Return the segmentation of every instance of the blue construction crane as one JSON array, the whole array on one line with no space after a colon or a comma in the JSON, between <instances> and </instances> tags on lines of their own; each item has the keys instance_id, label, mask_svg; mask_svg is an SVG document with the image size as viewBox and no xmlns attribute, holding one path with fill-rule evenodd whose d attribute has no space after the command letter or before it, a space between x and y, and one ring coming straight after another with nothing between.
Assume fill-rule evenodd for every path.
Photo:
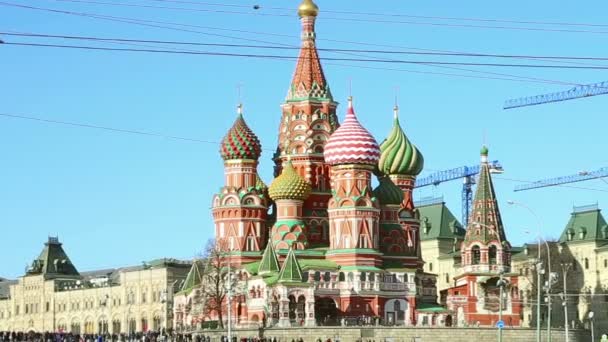
<instances>
[{"instance_id":1,"label":"blue construction crane","mask_svg":"<svg viewBox=\"0 0 608 342\"><path fill-rule=\"evenodd\" d=\"M415 188L419 188L431 185L437 186L441 183L461 178L463 179L462 198L462 224L466 227L468 223L468 219L472 202L472 186L476 183L475 179L475 175L479 174L480 170L480 165L476 165L474 166L465 166L443 171L440 171L423 178L417 179L415 184ZM499 161L496 160L489 163L491 173L502 173L503 169Z\"/></svg>"},{"instance_id":2,"label":"blue construction crane","mask_svg":"<svg viewBox=\"0 0 608 342\"><path fill-rule=\"evenodd\" d=\"M608 176L608 166L592 172L584 171L579 172L578 174L548 179L536 181L531 183L519 185L515 187L514 191L521 191L544 187L557 186L563 184L578 182L595 179L603 178Z\"/></svg>"},{"instance_id":3,"label":"blue construction crane","mask_svg":"<svg viewBox=\"0 0 608 342\"><path fill-rule=\"evenodd\" d=\"M608 81L597 83L594 84L580 85L566 91L552 93L528 97L506 100L503 109L509 109L555 102L564 101L586 97L608 94Z\"/></svg>"}]
</instances>

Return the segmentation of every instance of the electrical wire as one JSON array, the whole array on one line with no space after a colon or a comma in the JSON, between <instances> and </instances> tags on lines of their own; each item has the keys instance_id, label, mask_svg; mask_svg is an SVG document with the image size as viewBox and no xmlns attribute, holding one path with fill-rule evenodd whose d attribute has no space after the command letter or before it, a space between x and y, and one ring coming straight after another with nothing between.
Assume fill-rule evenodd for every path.
<instances>
[{"instance_id":1,"label":"electrical wire","mask_svg":"<svg viewBox=\"0 0 608 342\"><path fill-rule=\"evenodd\" d=\"M238 53L203 51L171 50L149 49L126 49L77 45L46 44L19 42L4 42L3 45L10 45L40 47L68 48L73 49L98 50L111 51L134 52L161 53L179 54L202 55L230 57L265 58L295 60L307 57L276 55L245 53ZM376 63L407 64L440 65L480 66L493 67L506 67L529 68L561 69L608 70L608 66L571 66L549 65L519 64L479 63L455 62L419 61L409 60L371 59L343 58L325 57L320 60L335 61L357 62Z\"/></svg>"},{"instance_id":2,"label":"electrical wire","mask_svg":"<svg viewBox=\"0 0 608 342\"><path fill-rule=\"evenodd\" d=\"M291 50L296 50L305 49L305 47L274 45L231 44L221 43L208 43L184 41L146 40L142 39L98 37L88 36L58 35L34 33L24 33L4 32L0 31L0 35L28 37L72 39L79 40L106 41L140 42L145 43L183 45L208 46L244 48ZM327 52L349 52L364 53L387 54L421 55L442 56L465 57L489 57L493 58L534 59L554 59L581 60L608 61L608 57L563 56L547 56L525 55L494 54L478 53L456 52L422 52L414 51L380 50L347 49L327 48L320 48L316 47L316 50Z\"/></svg>"},{"instance_id":3,"label":"electrical wire","mask_svg":"<svg viewBox=\"0 0 608 342\"><path fill-rule=\"evenodd\" d=\"M38 10L71 15L82 16L92 18L119 22L145 26L168 29L200 34L213 35L208 33L199 31L179 28L156 25L157 21L144 20L111 16L104 16L95 14L79 12L67 11L16 4L4 2L0 1L0 5L29 9ZM505 77L510 78L517 78L526 80L530 80L535 82L540 81L543 83L547 82L556 84L582 86L579 83L558 81L544 79L533 77L529 77L509 74L492 72L453 67L437 65L429 65L435 67L454 70L470 72L481 74L488 74L494 76L499 76L498 80ZM196 25L192 25L164 22L160 22L165 24L183 26L196 27ZM268 43L268 42L258 40L239 37L230 37L236 39L261 42ZM348 53L342 53L352 55L358 56L356 54ZM480 77L484 79L488 79L488 77ZM408 72L408 70L403 70L404 72ZM151 22L156 24L148 24ZM461 74L453 74L457 76Z\"/></svg>"},{"instance_id":4,"label":"electrical wire","mask_svg":"<svg viewBox=\"0 0 608 342\"><path fill-rule=\"evenodd\" d=\"M470 24L442 23L443 22L428 22L397 20L377 19L369 19L346 17L329 17L325 16L323 20L328 20L358 22L381 23L416 25L440 27L447 27L495 29L509 30L530 31L569 33L581 33L604 34L608 34L608 31L581 30L567 29L559 29L528 27L504 26L497 26ZM86 0L52 0L58 2L66 2L116 6L142 8L155 9L182 10L180 11L202 12L217 13L247 15L283 17L292 17L296 14L263 13L248 11L222 10L191 8L132 4L117 3L104 1Z\"/></svg>"},{"instance_id":5,"label":"electrical wire","mask_svg":"<svg viewBox=\"0 0 608 342\"><path fill-rule=\"evenodd\" d=\"M481 22L492 22L507 23L524 24L543 25L566 26L600 27L608 27L608 24L570 23L572 22L554 22L511 20L458 17L426 16L395 13L383 13L365 12L353 11L331 10L323 8L323 13L346 14L357 15L396 17L419 18L426 19L451 20ZM147 0L149 1L165 3L176 3L200 5L224 7L230 7L251 8L250 5L237 4L215 3L195 1L173 0ZM266 7L260 6L260 9L281 10L292 12L294 12L294 8L278 7Z\"/></svg>"}]
</instances>

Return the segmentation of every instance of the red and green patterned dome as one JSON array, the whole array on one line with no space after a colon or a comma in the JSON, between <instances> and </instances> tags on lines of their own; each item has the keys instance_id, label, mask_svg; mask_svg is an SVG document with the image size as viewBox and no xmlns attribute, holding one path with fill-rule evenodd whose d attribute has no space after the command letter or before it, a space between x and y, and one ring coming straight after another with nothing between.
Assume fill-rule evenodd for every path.
<instances>
[{"instance_id":1,"label":"red and green patterned dome","mask_svg":"<svg viewBox=\"0 0 608 342\"><path fill-rule=\"evenodd\" d=\"M418 148L411 143L405 134L399 122L398 115L398 107L395 107L394 122L392 130L386 140L380 144L381 155L378 165L379 169L383 174L390 175L403 175L416 176L422 171L424 164L424 159Z\"/></svg>"},{"instance_id":2,"label":"red and green patterned dome","mask_svg":"<svg viewBox=\"0 0 608 342\"><path fill-rule=\"evenodd\" d=\"M233 125L222 141L220 149L221 157L225 160L234 160L243 159L258 160L261 154L261 145L258 138L248 126L245 121L242 114L242 105L239 105L238 110L238 115Z\"/></svg>"}]
</instances>

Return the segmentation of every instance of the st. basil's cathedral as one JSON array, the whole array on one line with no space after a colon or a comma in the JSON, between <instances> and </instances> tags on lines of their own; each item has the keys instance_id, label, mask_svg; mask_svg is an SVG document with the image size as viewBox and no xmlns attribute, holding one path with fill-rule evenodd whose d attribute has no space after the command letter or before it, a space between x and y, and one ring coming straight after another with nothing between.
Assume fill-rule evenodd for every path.
<instances>
[{"instance_id":1,"label":"st. basil's cathedral","mask_svg":"<svg viewBox=\"0 0 608 342\"><path fill-rule=\"evenodd\" d=\"M449 291L449 308L437 303L436 275L424 271L420 245L420 214L413 201L413 190L417 175L423 170L424 160L420 151L407 137L400 125L398 107L394 108L393 128L380 145L357 118L352 98L348 99L345 119L339 124L336 102L325 77L315 43L315 23L320 9L310 0L304 0L298 8L301 25L301 48L295 71L282 110L277 147L273 157L275 178L269 186L265 185L257 171L262 149L259 139L246 123L242 105L238 106L237 118L221 143L220 153L224 163L225 184L213 198L212 207L217 247L228 254L244 290L233 297L231 311L234 326L309 326L333 324L347 325L354 320L359 324L416 325L450 325L471 320L491 321L496 312L484 310L483 295L494 293L481 288L478 313L475 305L461 306L458 301L463 299L468 303L477 301L476 281L487 280L494 274L509 272L509 246L504 235L489 173L483 173L476 196L476 205L482 205L483 225L462 244L464 267L456 288ZM192 316L178 308L175 313L177 320L193 322L218 318L212 312L205 318ZM193 278L200 274L199 263L195 263L185 285L191 287L198 282ZM175 297L176 307L185 307L190 291L183 291L185 298ZM482 167L487 165L487 149L482 152ZM372 177L377 177L379 186L372 190ZM516 315L518 310L513 306L508 313Z\"/></svg>"}]
</instances>

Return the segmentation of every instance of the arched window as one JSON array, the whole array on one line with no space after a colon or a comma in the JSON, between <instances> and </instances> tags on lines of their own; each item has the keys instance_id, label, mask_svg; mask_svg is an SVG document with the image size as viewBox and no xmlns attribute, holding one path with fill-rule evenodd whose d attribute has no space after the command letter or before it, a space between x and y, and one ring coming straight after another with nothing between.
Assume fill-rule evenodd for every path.
<instances>
[{"instance_id":1,"label":"arched window","mask_svg":"<svg viewBox=\"0 0 608 342\"><path fill-rule=\"evenodd\" d=\"M587 258L584 259L585 269L589 269L589 259Z\"/></svg>"},{"instance_id":2,"label":"arched window","mask_svg":"<svg viewBox=\"0 0 608 342\"><path fill-rule=\"evenodd\" d=\"M365 272L361 272L360 275L360 281L365 282L366 280L366 274Z\"/></svg>"},{"instance_id":3,"label":"arched window","mask_svg":"<svg viewBox=\"0 0 608 342\"><path fill-rule=\"evenodd\" d=\"M489 249L489 261L490 265L495 265L497 262L497 248L495 245L491 245Z\"/></svg>"},{"instance_id":4,"label":"arched window","mask_svg":"<svg viewBox=\"0 0 608 342\"><path fill-rule=\"evenodd\" d=\"M339 275L339 281L341 282L345 281L345 274L342 272L340 272Z\"/></svg>"},{"instance_id":5,"label":"arched window","mask_svg":"<svg viewBox=\"0 0 608 342\"><path fill-rule=\"evenodd\" d=\"M478 265L480 262L480 247L476 245L471 249L472 259L472 264L474 265Z\"/></svg>"},{"instance_id":6,"label":"arched window","mask_svg":"<svg viewBox=\"0 0 608 342\"><path fill-rule=\"evenodd\" d=\"M354 280L354 274L351 272L349 272L348 275L348 280L349 282L353 282Z\"/></svg>"},{"instance_id":7,"label":"arched window","mask_svg":"<svg viewBox=\"0 0 608 342\"><path fill-rule=\"evenodd\" d=\"M320 281L320 272L318 271L316 272L315 272L314 276L314 280L316 281Z\"/></svg>"},{"instance_id":8,"label":"arched window","mask_svg":"<svg viewBox=\"0 0 608 342\"><path fill-rule=\"evenodd\" d=\"M325 272L323 279L325 282L329 282L331 278L330 276L330 272Z\"/></svg>"}]
</instances>

